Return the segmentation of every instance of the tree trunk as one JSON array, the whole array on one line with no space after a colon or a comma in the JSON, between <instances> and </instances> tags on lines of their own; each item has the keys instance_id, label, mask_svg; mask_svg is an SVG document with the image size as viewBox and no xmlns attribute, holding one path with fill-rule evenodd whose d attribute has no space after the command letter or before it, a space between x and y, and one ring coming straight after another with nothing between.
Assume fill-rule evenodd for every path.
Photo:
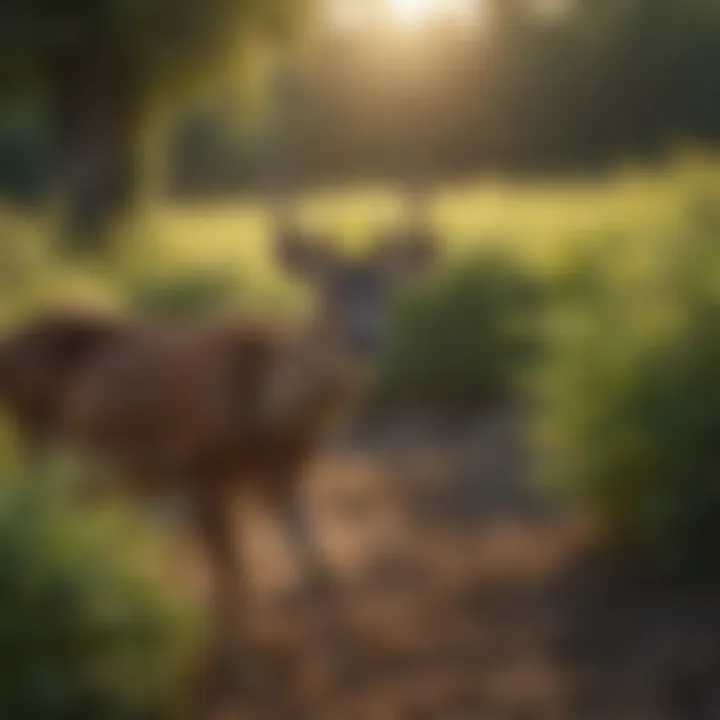
<instances>
[{"instance_id":1,"label":"tree trunk","mask_svg":"<svg viewBox=\"0 0 720 720\"><path fill-rule=\"evenodd\" d=\"M131 209L136 193L137 167L137 136L140 107L135 89L117 66L104 61L98 51L64 59L56 64L51 110L55 135L54 141L55 153L54 180L61 207L61 240L67 249L78 252L93 252L105 247L113 223Z\"/></svg>"}]
</instances>

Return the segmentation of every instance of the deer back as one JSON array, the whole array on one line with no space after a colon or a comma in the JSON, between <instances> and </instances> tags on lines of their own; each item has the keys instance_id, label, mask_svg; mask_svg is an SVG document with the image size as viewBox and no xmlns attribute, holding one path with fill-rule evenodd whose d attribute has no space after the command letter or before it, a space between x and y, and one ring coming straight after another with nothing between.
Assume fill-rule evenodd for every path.
<instances>
[{"instance_id":1,"label":"deer back","mask_svg":"<svg viewBox=\"0 0 720 720\"><path fill-rule=\"evenodd\" d=\"M58 311L45 315L0 341L0 403L26 433L44 435L57 433L62 411L62 404L68 387L105 349L121 340L129 331L129 325L119 319L77 311Z\"/></svg>"}]
</instances>

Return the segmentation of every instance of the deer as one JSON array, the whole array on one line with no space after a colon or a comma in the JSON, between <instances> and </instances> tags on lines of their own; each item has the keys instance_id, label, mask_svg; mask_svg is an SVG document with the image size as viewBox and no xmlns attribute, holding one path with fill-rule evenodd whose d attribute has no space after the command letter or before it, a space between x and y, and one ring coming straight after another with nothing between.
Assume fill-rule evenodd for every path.
<instances>
[{"instance_id":1,"label":"deer","mask_svg":"<svg viewBox=\"0 0 720 720\"><path fill-rule=\"evenodd\" d=\"M262 501L278 521L305 570L310 585L327 593L333 576L314 537L308 514L299 492L306 469L330 431L350 415L382 338L390 302L409 279L430 267L437 249L421 241L384 243L362 260L346 260L328 244L316 242L287 228L274 239L274 255L284 271L314 289L316 301L312 314L300 327L287 327L248 319L224 318L187 324L154 323L69 312L46 315L0 342L0 403L30 437L53 438L104 464L112 473L121 491L142 499L176 493L189 500L192 527L209 560L215 577L212 609L215 661L220 692L232 692L244 670L241 651L247 647L248 576L234 532L234 503L239 493L251 493Z\"/></svg>"},{"instance_id":2,"label":"deer","mask_svg":"<svg viewBox=\"0 0 720 720\"><path fill-rule=\"evenodd\" d=\"M40 459L58 434L62 419L62 407L67 388L98 352L127 333L131 327L124 319L77 307L65 307L44 312L0 341L0 400L7 414L13 417L20 442L28 459Z\"/></svg>"}]
</instances>

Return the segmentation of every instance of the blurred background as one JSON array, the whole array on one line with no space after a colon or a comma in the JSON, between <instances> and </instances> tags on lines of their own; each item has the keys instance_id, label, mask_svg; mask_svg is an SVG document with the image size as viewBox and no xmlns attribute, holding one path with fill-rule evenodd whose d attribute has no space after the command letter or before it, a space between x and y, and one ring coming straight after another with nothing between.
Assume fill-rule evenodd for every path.
<instances>
[{"instance_id":1,"label":"blurred background","mask_svg":"<svg viewBox=\"0 0 720 720\"><path fill-rule=\"evenodd\" d=\"M44 309L72 303L167 320L251 311L273 319L293 317L304 291L276 265L271 249L279 198L302 230L327 237L348 255L363 256L381 237L419 219L438 242L440 258L429 277L398 298L365 401L362 427L318 457L309 485L324 545L345 588L347 619L368 672L308 706L295 675L312 654L303 609L274 602L295 576L290 556L255 512L243 521L253 558L253 631L278 668L277 692L248 706L247 717L567 720L707 720L720 717L720 271L720 5L714 0L60 0L8 0L0 9L0 325L6 332ZM59 460L44 479L21 463L9 419L0 436L0 717L16 720L125 720L188 717L188 676L199 663L201 568L184 538L145 521L136 507L76 508L68 499L75 471Z\"/></svg>"}]
</instances>

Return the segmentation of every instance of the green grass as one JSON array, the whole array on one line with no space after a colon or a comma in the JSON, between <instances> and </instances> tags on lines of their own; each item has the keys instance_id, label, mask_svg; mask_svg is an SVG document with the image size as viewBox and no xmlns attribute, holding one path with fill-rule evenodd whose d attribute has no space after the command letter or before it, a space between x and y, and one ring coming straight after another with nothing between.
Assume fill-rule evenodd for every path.
<instances>
[{"instance_id":1,"label":"green grass","mask_svg":"<svg viewBox=\"0 0 720 720\"><path fill-rule=\"evenodd\" d=\"M552 266L558 256L590 235L626 233L650 236L682 223L688 197L705 192L720 198L720 165L695 162L689 165L679 161L661 170L628 170L598 182L563 181L521 184L487 180L439 188L429 203L430 222L443 239L446 252L451 255L499 243L519 252L525 261ZM152 234L162 251L175 262L205 265L232 265L241 273L253 272L261 276L276 275L268 252L269 222L263 205L254 199L240 198L233 202L162 207L152 216ZM406 212L396 188L381 186L335 189L302 197L296 205L296 215L302 226L325 234L349 249L364 247L386 230L402 222Z\"/></svg>"}]
</instances>

